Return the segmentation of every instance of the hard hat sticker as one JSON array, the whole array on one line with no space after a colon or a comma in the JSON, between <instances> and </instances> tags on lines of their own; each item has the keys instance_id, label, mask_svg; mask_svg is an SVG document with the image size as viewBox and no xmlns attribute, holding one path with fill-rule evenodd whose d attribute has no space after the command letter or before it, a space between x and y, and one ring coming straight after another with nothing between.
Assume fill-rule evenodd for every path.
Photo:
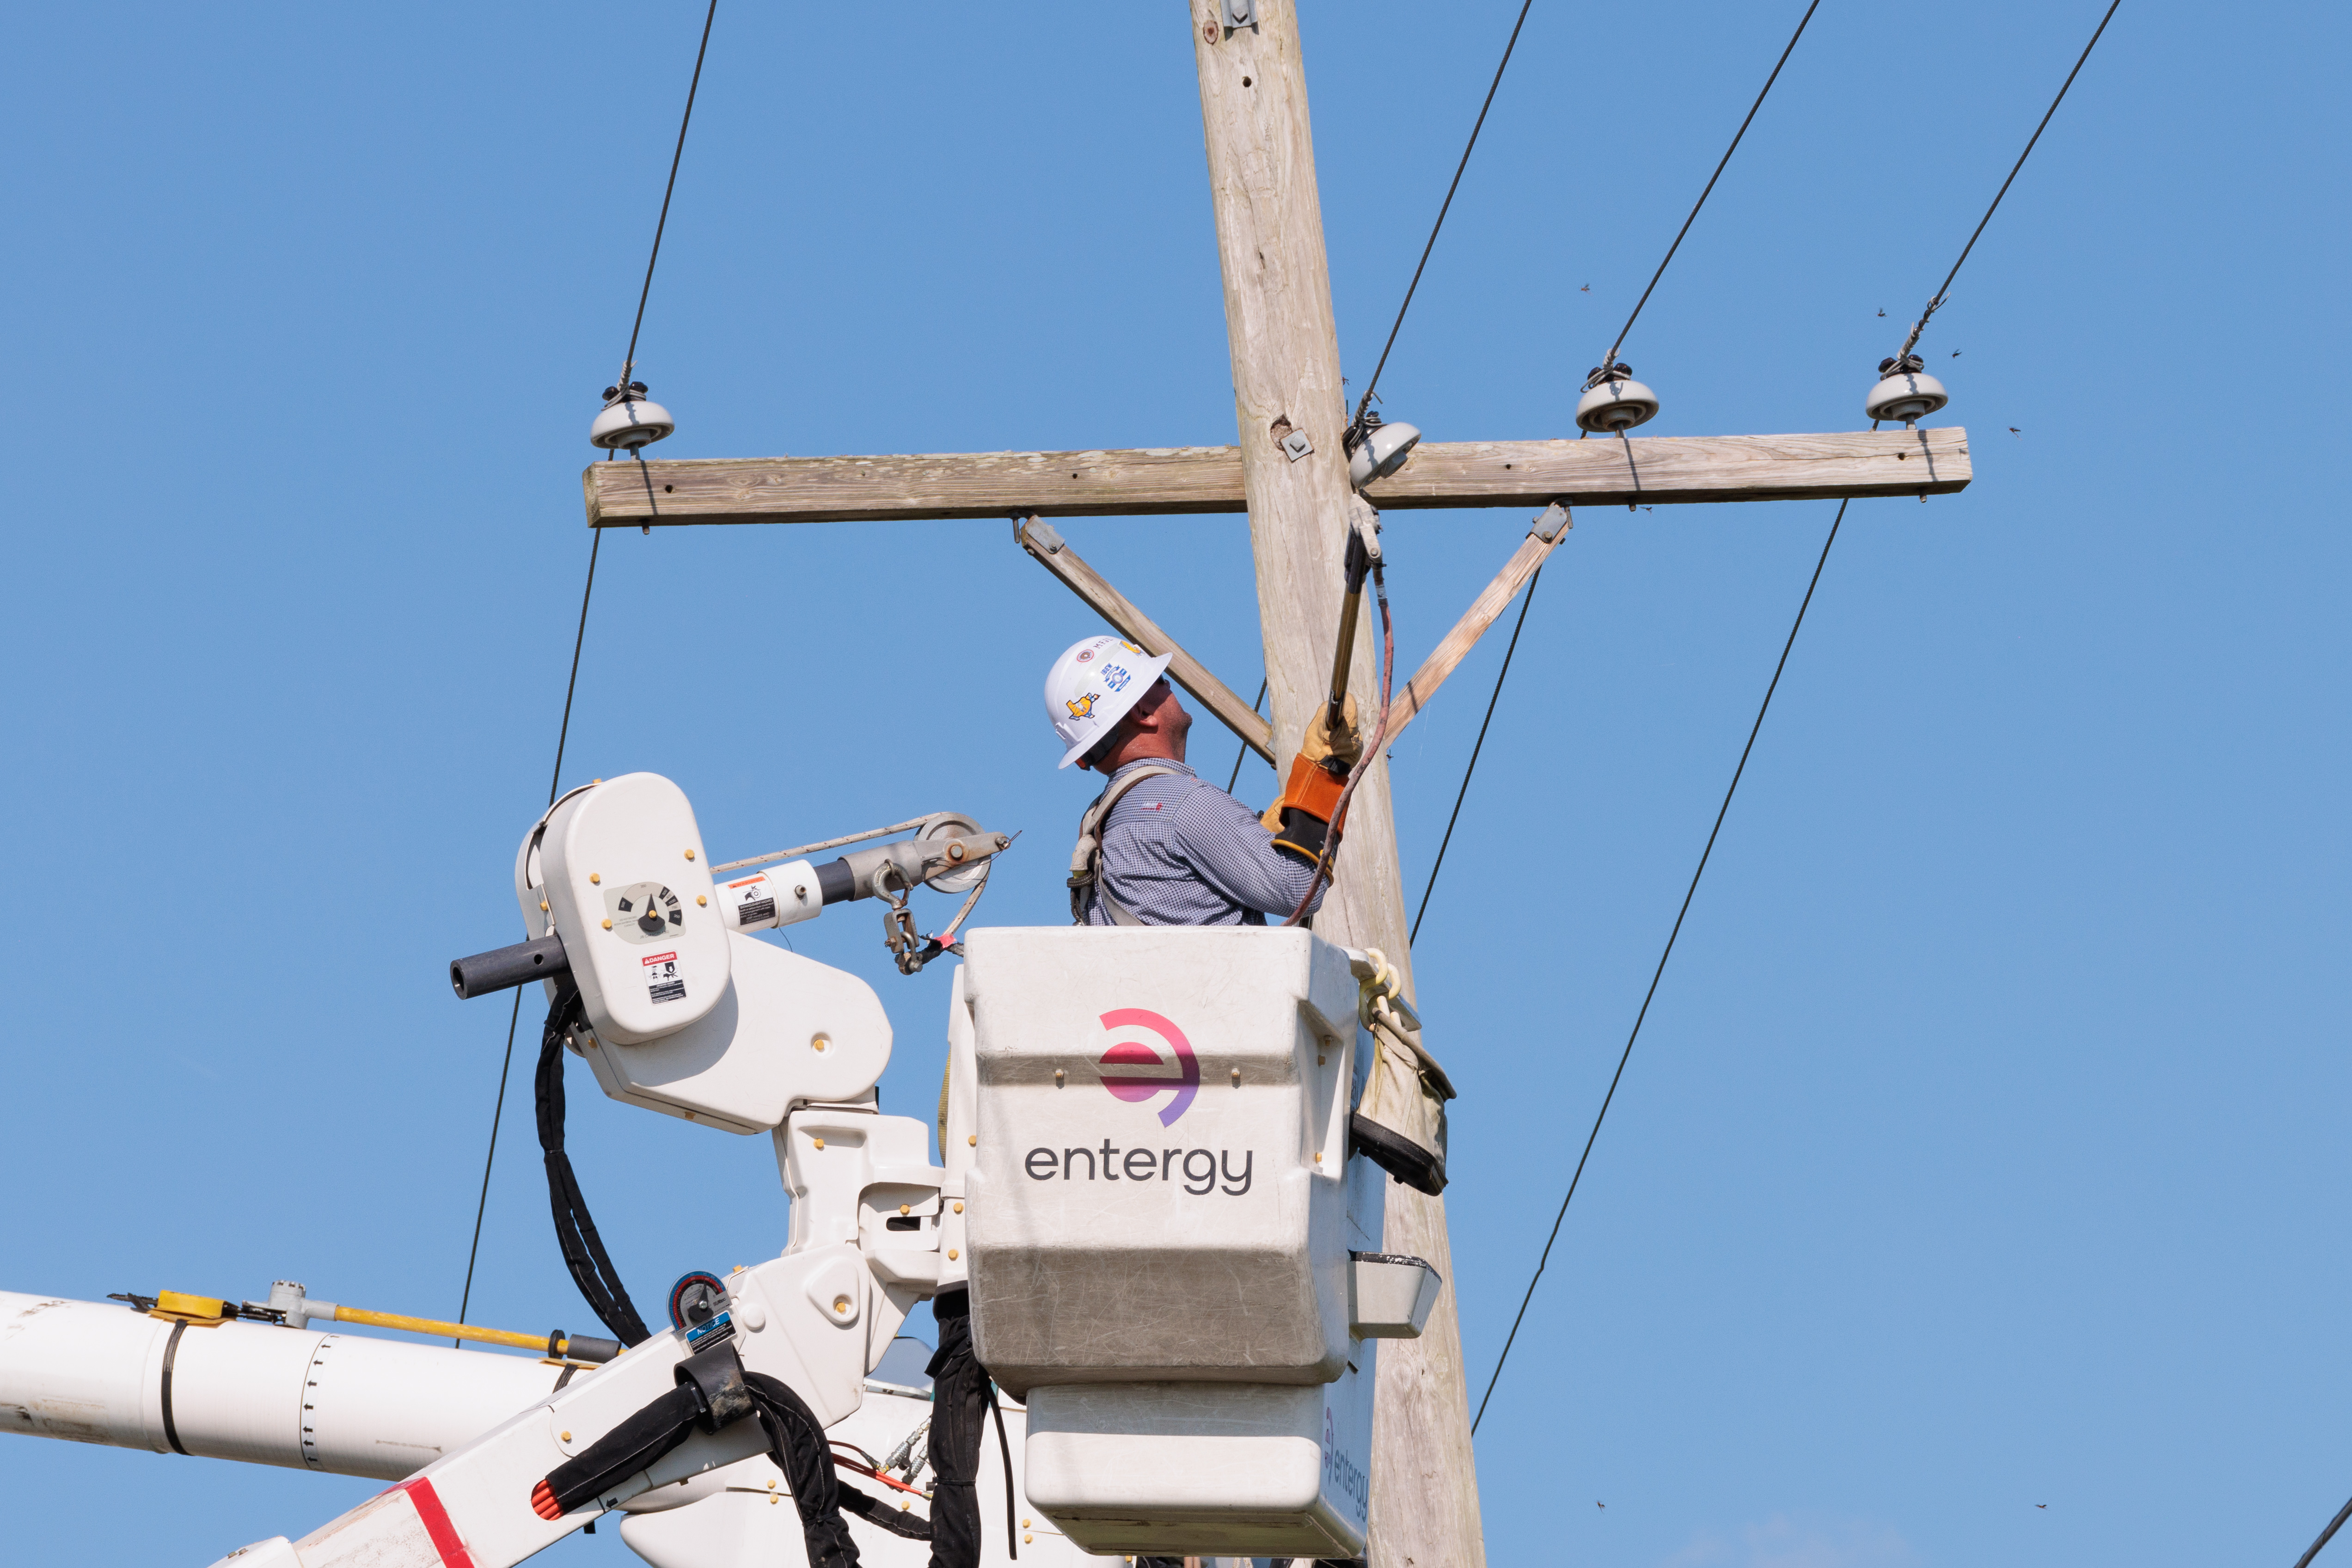
<instances>
[{"instance_id":1,"label":"hard hat sticker","mask_svg":"<svg viewBox=\"0 0 2352 1568\"><path fill-rule=\"evenodd\" d=\"M686 997L686 985L677 953L672 952L647 956L641 961L647 984L649 1002L656 1004L684 1001Z\"/></svg>"}]
</instances>

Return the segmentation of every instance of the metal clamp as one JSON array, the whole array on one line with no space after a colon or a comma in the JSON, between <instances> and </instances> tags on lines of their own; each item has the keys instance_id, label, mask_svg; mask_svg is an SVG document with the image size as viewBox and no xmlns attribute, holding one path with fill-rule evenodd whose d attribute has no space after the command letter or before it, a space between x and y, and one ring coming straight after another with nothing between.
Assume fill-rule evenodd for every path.
<instances>
[{"instance_id":1,"label":"metal clamp","mask_svg":"<svg viewBox=\"0 0 2352 1568\"><path fill-rule=\"evenodd\" d=\"M893 891L888 885L897 869L887 862L874 868L868 881L870 894L884 904L882 919L886 944L902 973L913 973L921 965L914 959L923 944L908 906L907 890Z\"/></svg>"},{"instance_id":2,"label":"metal clamp","mask_svg":"<svg viewBox=\"0 0 2352 1568\"><path fill-rule=\"evenodd\" d=\"M1058 554L1066 546L1066 542L1053 526L1037 516L1013 518L1016 542L1034 553L1040 552L1045 555Z\"/></svg>"}]
</instances>

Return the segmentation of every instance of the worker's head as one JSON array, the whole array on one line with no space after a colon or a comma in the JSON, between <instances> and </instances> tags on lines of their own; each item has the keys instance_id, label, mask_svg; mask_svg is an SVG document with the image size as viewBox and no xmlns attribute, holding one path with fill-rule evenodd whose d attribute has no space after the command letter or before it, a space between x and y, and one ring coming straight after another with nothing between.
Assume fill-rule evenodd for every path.
<instances>
[{"instance_id":1,"label":"worker's head","mask_svg":"<svg viewBox=\"0 0 2352 1568\"><path fill-rule=\"evenodd\" d=\"M1137 733L1159 734L1166 744L1171 730L1177 751L1151 753L1181 757L1182 731L1191 722L1161 679L1170 658L1150 656L1133 643L1103 635L1074 644L1052 666L1045 683L1045 699L1055 730L1066 749L1061 766L1081 762L1091 767L1119 753Z\"/></svg>"},{"instance_id":2,"label":"worker's head","mask_svg":"<svg viewBox=\"0 0 2352 1568\"><path fill-rule=\"evenodd\" d=\"M1108 774L1129 762L1146 758L1164 758L1181 763L1185 760L1187 737L1193 720L1164 676L1154 682L1105 738L1077 760L1079 767Z\"/></svg>"}]
</instances>

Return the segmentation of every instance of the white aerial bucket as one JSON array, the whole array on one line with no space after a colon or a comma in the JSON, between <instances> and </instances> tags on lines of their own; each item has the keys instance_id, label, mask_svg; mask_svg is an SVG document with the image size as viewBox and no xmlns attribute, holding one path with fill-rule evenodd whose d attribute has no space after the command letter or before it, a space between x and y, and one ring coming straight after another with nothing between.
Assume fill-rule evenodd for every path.
<instances>
[{"instance_id":1,"label":"white aerial bucket","mask_svg":"<svg viewBox=\"0 0 2352 1568\"><path fill-rule=\"evenodd\" d=\"M1082 1548L1097 1552L1351 1558L1363 1552L1368 1521L1375 1341L1353 1319L1356 1255L1380 1252L1386 1177L1348 1149L1349 1117L1360 1082L1359 986L1347 952L1302 929L997 928L970 932L961 996L969 1008L977 1084L968 1232L975 1350L993 1377L1029 1402L1028 1496Z\"/></svg>"}]
</instances>

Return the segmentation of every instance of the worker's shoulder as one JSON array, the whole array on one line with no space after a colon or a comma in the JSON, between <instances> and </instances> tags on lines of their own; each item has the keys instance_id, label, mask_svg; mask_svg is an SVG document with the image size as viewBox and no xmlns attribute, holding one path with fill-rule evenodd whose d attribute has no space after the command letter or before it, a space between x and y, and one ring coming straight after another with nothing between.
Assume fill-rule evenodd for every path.
<instances>
[{"instance_id":1,"label":"worker's shoulder","mask_svg":"<svg viewBox=\"0 0 2352 1568\"><path fill-rule=\"evenodd\" d=\"M1224 793L1190 771L1172 771L1149 773L1123 791L1109 816L1113 825L1129 825L1171 818L1178 810L1203 797L1229 798Z\"/></svg>"}]
</instances>

